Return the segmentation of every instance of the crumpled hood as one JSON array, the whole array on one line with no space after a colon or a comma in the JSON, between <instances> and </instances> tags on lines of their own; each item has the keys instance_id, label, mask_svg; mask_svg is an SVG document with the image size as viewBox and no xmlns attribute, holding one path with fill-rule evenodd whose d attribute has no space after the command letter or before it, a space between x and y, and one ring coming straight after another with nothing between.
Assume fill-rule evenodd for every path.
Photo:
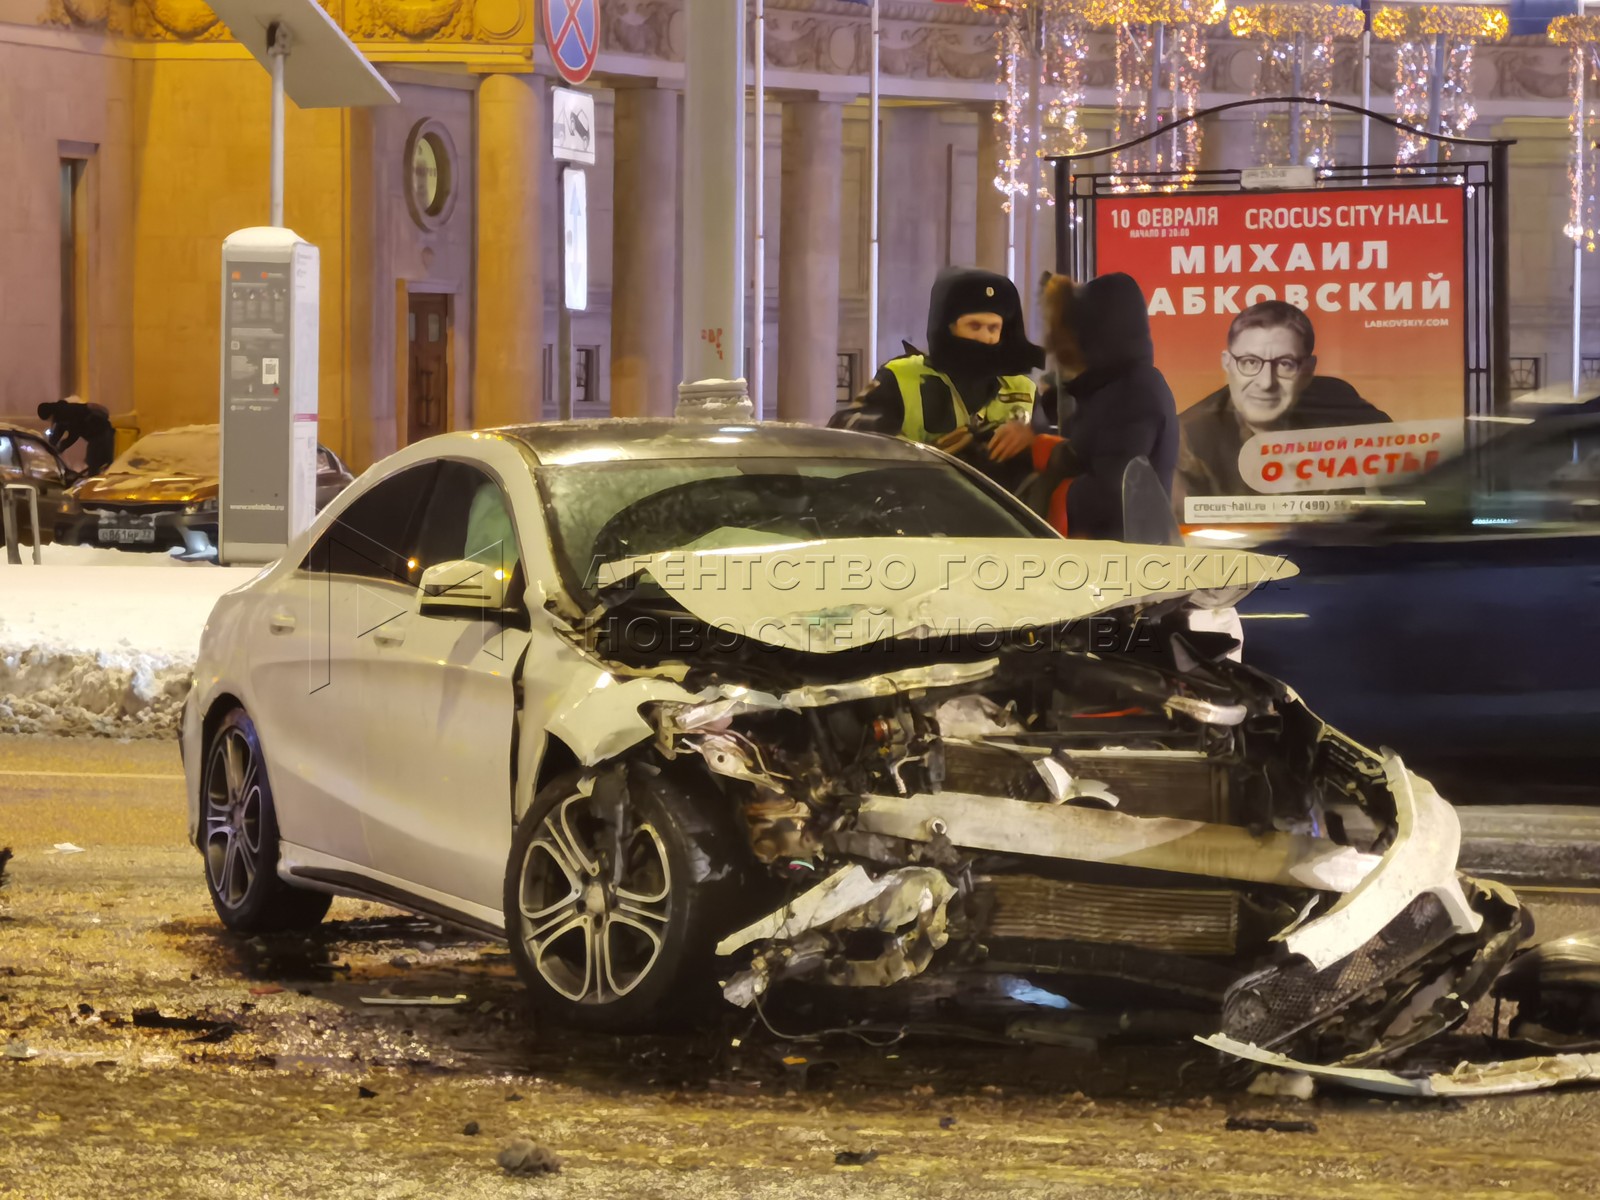
<instances>
[{"instance_id":1,"label":"crumpled hood","mask_svg":"<svg viewBox=\"0 0 1600 1200\"><path fill-rule=\"evenodd\" d=\"M1112 273L1091 279L1077 287L1072 308L1077 340L1086 365L1085 374L1107 372L1126 365L1152 361L1154 356L1146 299L1137 282L1125 273Z\"/></svg>"},{"instance_id":2,"label":"crumpled hood","mask_svg":"<svg viewBox=\"0 0 1600 1200\"><path fill-rule=\"evenodd\" d=\"M1176 598L1197 592L1249 588L1298 573L1287 561L1241 551L1046 539L861 538L661 552L605 564L596 580L602 589L644 572L696 619L773 646L815 653L837 652L895 638L982 634L1057 625L1137 602Z\"/></svg>"},{"instance_id":3,"label":"crumpled hood","mask_svg":"<svg viewBox=\"0 0 1600 1200\"><path fill-rule=\"evenodd\" d=\"M85 479L73 489L72 496L81 503L91 504L96 502L126 504L173 504L192 503L217 497L219 480L186 473L154 475L136 472L117 472Z\"/></svg>"}]
</instances>

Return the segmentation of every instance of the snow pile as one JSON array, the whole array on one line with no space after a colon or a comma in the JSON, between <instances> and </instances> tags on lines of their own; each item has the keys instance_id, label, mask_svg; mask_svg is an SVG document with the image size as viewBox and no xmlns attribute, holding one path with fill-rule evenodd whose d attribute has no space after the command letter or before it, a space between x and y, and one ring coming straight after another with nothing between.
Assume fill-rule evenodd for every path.
<instances>
[{"instance_id":1,"label":"snow pile","mask_svg":"<svg viewBox=\"0 0 1600 1200\"><path fill-rule=\"evenodd\" d=\"M257 569L178 564L164 556L47 545L44 565L0 566L0 733L94 734L123 737L174 737L203 627L217 597L254 577ZM118 571L84 562L116 562Z\"/></svg>"}]
</instances>

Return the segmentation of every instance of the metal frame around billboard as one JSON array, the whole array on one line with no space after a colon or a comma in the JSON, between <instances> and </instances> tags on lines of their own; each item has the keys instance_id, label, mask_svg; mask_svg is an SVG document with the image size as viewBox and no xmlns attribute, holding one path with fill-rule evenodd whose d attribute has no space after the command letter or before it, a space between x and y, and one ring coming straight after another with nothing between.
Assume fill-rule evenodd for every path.
<instances>
[{"instance_id":1,"label":"metal frame around billboard","mask_svg":"<svg viewBox=\"0 0 1600 1200\"><path fill-rule=\"evenodd\" d=\"M1514 139L1480 139L1430 133L1380 113L1339 101L1301 97L1271 97L1231 102L1205 109L1119 144L1050 157L1054 167L1056 271L1080 280L1092 277L1095 269L1096 201L1160 192L1279 194L1307 189L1244 189L1241 168L1148 172L1104 171L1076 174L1078 165L1124 152L1167 134L1185 124L1241 107L1317 106L1337 110L1472 152L1477 156L1439 162L1337 166L1318 169L1316 189L1455 186L1464 188L1464 311L1466 319L1464 416L1482 418L1506 414L1511 398L1509 342L1509 149Z\"/></svg>"}]
</instances>

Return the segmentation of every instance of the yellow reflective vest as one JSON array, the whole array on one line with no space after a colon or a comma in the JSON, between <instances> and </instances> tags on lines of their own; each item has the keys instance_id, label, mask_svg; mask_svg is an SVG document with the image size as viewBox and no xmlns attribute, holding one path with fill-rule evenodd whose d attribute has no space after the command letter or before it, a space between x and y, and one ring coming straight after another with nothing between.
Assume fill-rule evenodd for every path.
<instances>
[{"instance_id":1,"label":"yellow reflective vest","mask_svg":"<svg viewBox=\"0 0 1600 1200\"><path fill-rule=\"evenodd\" d=\"M955 429L968 424L970 414L961 395L949 377L929 365L921 355L911 355L892 360L885 364L895 379L902 399L904 418L901 435L909 440L931 443L951 430L943 430L930 435L925 425L922 388L930 377L940 381L949 389L956 418ZM1000 376L998 393L979 412L985 422L999 422L1015 419L1027 419L1031 416L1036 390L1035 382L1027 375Z\"/></svg>"}]
</instances>

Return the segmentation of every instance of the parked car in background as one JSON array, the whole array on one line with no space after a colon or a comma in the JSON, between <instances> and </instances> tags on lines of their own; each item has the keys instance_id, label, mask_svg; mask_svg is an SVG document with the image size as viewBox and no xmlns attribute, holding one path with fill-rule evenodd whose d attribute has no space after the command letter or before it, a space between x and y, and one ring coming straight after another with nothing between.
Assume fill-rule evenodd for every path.
<instances>
[{"instance_id":1,"label":"parked car in background","mask_svg":"<svg viewBox=\"0 0 1600 1200\"><path fill-rule=\"evenodd\" d=\"M170 553L186 560L213 559L217 553L220 438L220 427L214 423L173 428L145 436L118 457L103 474L82 479L72 487L55 514L56 539L61 542ZM351 473L332 451L318 445L316 501L318 511L354 479Z\"/></svg>"},{"instance_id":2,"label":"parked car in background","mask_svg":"<svg viewBox=\"0 0 1600 1200\"><path fill-rule=\"evenodd\" d=\"M1292 679L1312 708L1368 745L1392 746L1456 800L1529 797L1528 784L1595 786L1600 780L1595 742L1600 734L1600 411L1592 406L1510 427L1414 482L1364 500L1356 513L1335 521L1307 524L1253 549L1286 557L1301 569L1297 576L1269 585L1240 602L1245 662Z\"/></svg>"},{"instance_id":3,"label":"parked car in background","mask_svg":"<svg viewBox=\"0 0 1600 1200\"><path fill-rule=\"evenodd\" d=\"M0 424L0 484L27 483L38 491L38 513L41 530L41 544L49 544L53 537L55 513L59 511L63 497L76 476L61 457L39 432L19 426ZM23 497L13 497L10 502L17 517L16 527L21 544L30 545L34 542L30 523L30 509Z\"/></svg>"}]
</instances>

